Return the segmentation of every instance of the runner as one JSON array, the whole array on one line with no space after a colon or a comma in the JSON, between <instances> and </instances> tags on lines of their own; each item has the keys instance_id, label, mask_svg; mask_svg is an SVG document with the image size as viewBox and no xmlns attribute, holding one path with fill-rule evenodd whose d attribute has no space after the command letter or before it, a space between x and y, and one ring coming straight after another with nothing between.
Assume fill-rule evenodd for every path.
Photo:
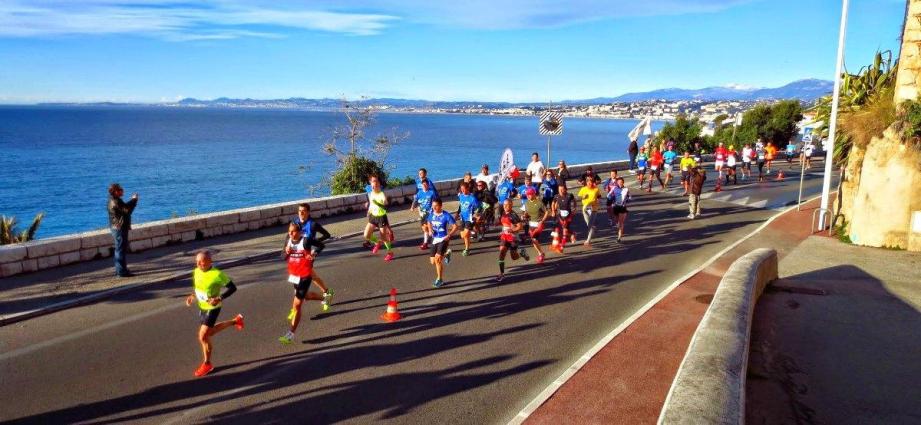
<instances>
[{"instance_id":1,"label":"runner","mask_svg":"<svg viewBox=\"0 0 921 425\"><path fill-rule=\"evenodd\" d=\"M604 194L608 195L606 198L606 209L609 220L609 224L613 231L615 223L615 218L613 214L612 206L613 200L610 195L617 185L616 181L618 177L618 171L615 169L610 171L610 177L603 182L599 189Z\"/></svg>"},{"instance_id":2,"label":"runner","mask_svg":"<svg viewBox=\"0 0 921 425\"><path fill-rule=\"evenodd\" d=\"M459 195L461 192L461 184L466 183L467 183L469 188L473 188L475 183L474 182L472 173L468 171L464 175L462 180L460 184L458 185L457 192Z\"/></svg>"},{"instance_id":3,"label":"runner","mask_svg":"<svg viewBox=\"0 0 921 425\"><path fill-rule=\"evenodd\" d=\"M764 166L766 162L766 149L760 139L756 144L755 152L759 174L758 181L763 183L764 173Z\"/></svg>"},{"instance_id":4,"label":"runner","mask_svg":"<svg viewBox=\"0 0 921 425\"><path fill-rule=\"evenodd\" d=\"M502 212L500 218L501 231L499 237L499 260L498 258L499 273L496 278L496 282L500 282L504 279L505 267L505 259L506 255L510 250L512 260L518 260L519 255L527 261L529 259L525 251L518 244L516 235L523 230L524 224L514 210L512 199L506 199L502 204Z\"/></svg>"},{"instance_id":5,"label":"runner","mask_svg":"<svg viewBox=\"0 0 921 425\"><path fill-rule=\"evenodd\" d=\"M811 159L814 149L814 145L810 142L808 142L804 145L802 153L803 157L804 165L803 165L805 169L811 169Z\"/></svg>"},{"instance_id":6,"label":"runner","mask_svg":"<svg viewBox=\"0 0 921 425\"><path fill-rule=\"evenodd\" d=\"M574 244L576 241L576 234L569 229L574 216L575 199L573 195L569 193L565 184L561 184L558 189L559 193L555 198L551 206L551 213L556 219L556 225L553 237L557 244L552 245L558 253L562 254L567 240Z\"/></svg>"},{"instance_id":7,"label":"runner","mask_svg":"<svg viewBox=\"0 0 921 425\"><path fill-rule=\"evenodd\" d=\"M298 225L291 223L288 230L288 238L285 245L284 254L288 263L287 268L289 276L288 280L294 287L294 296L291 310L288 315L289 329L283 336L279 337L279 341L284 344L291 343L302 316L301 307L304 299L321 301L321 305L327 305L328 297L324 294L309 291L311 282L315 280L313 265L317 251L310 250L310 245L307 236L302 234Z\"/></svg>"},{"instance_id":8,"label":"runner","mask_svg":"<svg viewBox=\"0 0 921 425\"><path fill-rule=\"evenodd\" d=\"M386 210L387 200L385 193L381 190L380 181L375 175L370 178L372 191L368 193L368 219L369 221L365 228L364 235L366 247L370 246L372 250L372 254L376 254L379 251L382 241L387 253L383 261L389 262L393 260L391 232ZM374 234L375 229L379 230L380 236L380 241Z\"/></svg>"},{"instance_id":9,"label":"runner","mask_svg":"<svg viewBox=\"0 0 921 425\"><path fill-rule=\"evenodd\" d=\"M416 190L419 191L424 187L422 185L424 181L428 181L429 187L435 192L435 196L438 197L438 192L436 186L433 181L430 180L427 175L427 170L424 168L420 168L418 171L418 176L416 179Z\"/></svg>"},{"instance_id":10,"label":"runner","mask_svg":"<svg viewBox=\"0 0 921 425\"><path fill-rule=\"evenodd\" d=\"M646 146L640 148L640 151L636 158L637 162L637 180L639 184L640 189L642 190L645 181L646 175L646 171L648 163L648 157L646 153Z\"/></svg>"},{"instance_id":11,"label":"runner","mask_svg":"<svg viewBox=\"0 0 921 425\"><path fill-rule=\"evenodd\" d=\"M665 188L668 188L673 177L673 167L678 155L674 150L674 142L669 141L666 143L667 151L663 154L665 177Z\"/></svg>"},{"instance_id":12,"label":"runner","mask_svg":"<svg viewBox=\"0 0 921 425\"><path fill-rule=\"evenodd\" d=\"M793 159L795 155L796 146L791 139L786 146L785 154L788 164L791 164Z\"/></svg>"},{"instance_id":13,"label":"runner","mask_svg":"<svg viewBox=\"0 0 921 425\"><path fill-rule=\"evenodd\" d=\"M537 252L536 264L543 263L545 256L540 241L541 232L543 232L546 220L550 217L550 211L544 205L541 200L537 197L537 193L533 188L529 188L527 195L527 201L525 205L525 216L528 221L529 227L528 235L534 248Z\"/></svg>"},{"instance_id":14,"label":"runner","mask_svg":"<svg viewBox=\"0 0 921 425\"><path fill-rule=\"evenodd\" d=\"M734 148L734 145L730 145L728 149L726 160L726 165L727 173L725 178L726 184L729 184L730 177L731 177L735 186L738 183L737 178L737 153Z\"/></svg>"},{"instance_id":15,"label":"runner","mask_svg":"<svg viewBox=\"0 0 921 425\"><path fill-rule=\"evenodd\" d=\"M765 148L765 155L767 171L767 174L771 174L772 166L777 150L773 143L774 142L769 142Z\"/></svg>"},{"instance_id":16,"label":"runner","mask_svg":"<svg viewBox=\"0 0 921 425\"><path fill-rule=\"evenodd\" d=\"M540 197L545 207L549 210L550 206L554 197L557 193L559 184L557 179L552 169L547 169L545 172L543 181L540 187Z\"/></svg>"},{"instance_id":17,"label":"runner","mask_svg":"<svg viewBox=\"0 0 921 425\"><path fill-rule=\"evenodd\" d=\"M594 230L594 222L598 205L598 198L600 198L601 194L593 179L586 179L586 185L581 188L578 194L582 203L582 212L587 228L587 236L584 245L587 249L591 247L591 240Z\"/></svg>"},{"instance_id":18,"label":"runner","mask_svg":"<svg viewBox=\"0 0 921 425\"><path fill-rule=\"evenodd\" d=\"M474 230L474 223L477 219L477 212L479 209L479 204L477 198L470 191L470 184L466 182L461 182L460 191L458 195L458 208L455 217L459 223L460 233L464 243L464 248L462 255L466 257L469 253L470 243L470 232Z\"/></svg>"},{"instance_id":19,"label":"runner","mask_svg":"<svg viewBox=\"0 0 921 425\"><path fill-rule=\"evenodd\" d=\"M692 151L692 156L695 161L696 164L702 164L702 158L703 150L699 142L695 142Z\"/></svg>"},{"instance_id":20,"label":"runner","mask_svg":"<svg viewBox=\"0 0 921 425\"><path fill-rule=\"evenodd\" d=\"M220 270L212 266L212 258L209 250L200 250L196 256L196 267L193 272L193 284L194 292L185 299L186 306L190 306L196 301L199 309L200 323L198 338L202 348L203 362L193 374L197 377L201 377L214 370L211 363L212 349L211 338L215 335L232 325L241 331L244 327L243 314L237 314L234 319L218 323L217 319L222 307L222 301L232 295L237 289L231 279ZM226 287L225 293L220 294L220 289Z\"/></svg>"},{"instance_id":21,"label":"runner","mask_svg":"<svg viewBox=\"0 0 921 425\"><path fill-rule=\"evenodd\" d=\"M613 211L618 231L617 242L621 242L624 232L626 219L628 212L626 205L631 198L629 190L626 186L623 178L617 178L617 185L613 191Z\"/></svg>"},{"instance_id":22,"label":"runner","mask_svg":"<svg viewBox=\"0 0 921 425\"><path fill-rule=\"evenodd\" d=\"M306 239L306 246L311 249L311 256L316 257L325 247L325 241L331 237L330 233L320 224L315 221L310 215L310 206L306 203L301 203L298 208L298 216L291 222L299 227L301 235ZM312 280L323 292L324 299L321 304L322 311L326 311L330 308L332 297L334 293L328 288L323 279L314 272L312 275Z\"/></svg>"},{"instance_id":23,"label":"runner","mask_svg":"<svg viewBox=\"0 0 921 425\"><path fill-rule=\"evenodd\" d=\"M495 216L495 206L497 203L497 199L487 187L486 183L482 181L477 181L477 185L474 194L477 200L479 207L477 215L477 219L474 224L478 242L482 241L489 230L489 226L493 224Z\"/></svg>"},{"instance_id":24,"label":"runner","mask_svg":"<svg viewBox=\"0 0 921 425\"><path fill-rule=\"evenodd\" d=\"M421 227L423 238L422 243L418 249L425 250L429 247L428 242L431 235L428 232L426 223L428 215L431 211L431 206L433 199L437 198L437 193L431 185L431 182L427 179L421 180L421 187L417 188L416 194L414 196L411 206L411 210L416 210L419 214Z\"/></svg>"},{"instance_id":25,"label":"runner","mask_svg":"<svg viewBox=\"0 0 921 425\"><path fill-rule=\"evenodd\" d=\"M658 181L662 190L666 188L661 176L662 166L664 163L664 157L658 148L654 148L653 152L649 160L650 175L647 192L652 192L653 178L654 176Z\"/></svg>"},{"instance_id":26,"label":"runner","mask_svg":"<svg viewBox=\"0 0 921 425\"><path fill-rule=\"evenodd\" d=\"M502 176L502 179L496 188L496 197L498 201L498 205L502 205L506 199L514 198L515 188L514 183L510 176Z\"/></svg>"},{"instance_id":27,"label":"runner","mask_svg":"<svg viewBox=\"0 0 921 425\"><path fill-rule=\"evenodd\" d=\"M444 266L450 263L451 253L449 246L450 239L457 231L457 225L454 216L442 210L442 202L440 198L435 198L432 203L432 210L427 219L427 224L429 227L429 233L432 234L433 240L430 251L430 263L435 267L436 277L432 286L437 288L443 286Z\"/></svg>"},{"instance_id":28,"label":"runner","mask_svg":"<svg viewBox=\"0 0 921 425\"><path fill-rule=\"evenodd\" d=\"M717 180L718 186L720 181L723 177L723 169L728 151L724 146L723 142L719 142L718 147L714 150L715 158L715 169L717 173Z\"/></svg>"},{"instance_id":29,"label":"runner","mask_svg":"<svg viewBox=\"0 0 921 425\"><path fill-rule=\"evenodd\" d=\"M751 164L753 159L754 153L753 149L751 148L750 144L745 144L742 150L742 170L743 180L748 180L751 176Z\"/></svg>"},{"instance_id":30,"label":"runner","mask_svg":"<svg viewBox=\"0 0 921 425\"><path fill-rule=\"evenodd\" d=\"M680 162L681 176L681 182L684 189L683 197L688 195L690 178L692 169L698 165L694 158L692 158L690 152L686 150L683 157Z\"/></svg>"}]
</instances>

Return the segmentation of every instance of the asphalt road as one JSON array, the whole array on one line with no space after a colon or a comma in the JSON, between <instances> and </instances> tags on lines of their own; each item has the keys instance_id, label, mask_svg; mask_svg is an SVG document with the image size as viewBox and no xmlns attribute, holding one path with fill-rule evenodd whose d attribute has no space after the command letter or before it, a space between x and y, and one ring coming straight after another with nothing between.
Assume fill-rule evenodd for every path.
<instances>
[{"instance_id":1,"label":"asphalt road","mask_svg":"<svg viewBox=\"0 0 921 425\"><path fill-rule=\"evenodd\" d=\"M297 343L284 347L275 339L284 333L292 294L282 260L268 260L227 270L241 290L224 303L222 320L242 311L246 316L246 330L229 329L215 337L214 373L202 379L191 375L201 360L197 340L197 310L184 307L183 297L190 292L188 279L153 286L91 306L67 310L0 329L1 419L40 423L87 422L195 423L219 420L223 423L313 423L389 421L395 423L505 423L599 339L673 282L730 243L751 232L775 211L716 201L703 201L704 217L688 221L686 199L666 193L636 194L624 242L616 244L606 218L598 220L600 237L590 250L572 246L563 257L551 253L544 264L509 261L506 281L496 285L496 238L475 244L470 257L460 257L460 240L454 239L455 259L446 269L446 286L432 289L433 271L424 252L417 250L419 228L413 225L397 227L397 259L389 264L360 247L356 238L333 242L318 260L318 271L337 293L333 309L320 315L319 303L307 304L310 320L302 321ZM386 324L380 320L391 287L398 288L402 321ZM797 190L792 178L779 189L786 193ZM581 218L575 227L583 237ZM754 186L744 190L758 196Z\"/></svg>"}]
</instances>

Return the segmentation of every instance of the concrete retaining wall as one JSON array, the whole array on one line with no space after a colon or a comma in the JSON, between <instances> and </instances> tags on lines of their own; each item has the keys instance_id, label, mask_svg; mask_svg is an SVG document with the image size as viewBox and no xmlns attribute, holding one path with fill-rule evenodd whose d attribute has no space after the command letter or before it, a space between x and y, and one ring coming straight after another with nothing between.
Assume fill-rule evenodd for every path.
<instances>
[{"instance_id":1,"label":"concrete retaining wall","mask_svg":"<svg viewBox=\"0 0 921 425\"><path fill-rule=\"evenodd\" d=\"M305 202L310 203L313 217L321 218L362 211L367 198L365 194L353 194L301 200L144 223L135 225L129 235L131 252L136 252L166 245L176 244L284 224L296 214L298 204ZM21 244L0 246L0 278L85 261L112 256L113 238L107 229L32 241ZM411 185L385 190L392 206L410 204L416 188ZM626 169L627 161L615 161L599 163L574 165L569 167L572 175L577 176L591 165L596 173L607 172L614 168ZM443 193L450 193L455 190L461 179L435 181L436 189Z\"/></svg>"},{"instance_id":2,"label":"concrete retaining wall","mask_svg":"<svg viewBox=\"0 0 921 425\"><path fill-rule=\"evenodd\" d=\"M735 261L724 275L709 307L696 331L660 414L659 424L743 424L745 415L744 401L751 326L754 307L765 286L778 277L778 260L776 251L772 249L757 249Z\"/></svg>"}]
</instances>

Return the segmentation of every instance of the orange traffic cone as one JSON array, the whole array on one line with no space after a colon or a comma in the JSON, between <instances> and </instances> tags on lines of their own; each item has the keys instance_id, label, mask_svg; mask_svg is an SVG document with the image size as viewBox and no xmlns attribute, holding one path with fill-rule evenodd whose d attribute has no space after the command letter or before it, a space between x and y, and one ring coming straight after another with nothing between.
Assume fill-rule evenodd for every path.
<instances>
[{"instance_id":1,"label":"orange traffic cone","mask_svg":"<svg viewBox=\"0 0 921 425\"><path fill-rule=\"evenodd\" d=\"M721 178L718 177L714 191L715 192L720 192L722 191L721 186Z\"/></svg>"},{"instance_id":2,"label":"orange traffic cone","mask_svg":"<svg viewBox=\"0 0 921 425\"><path fill-rule=\"evenodd\" d=\"M551 232L552 239L551 248L555 251L562 254L563 250L563 245L562 247L560 235L557 231L552 231L554 232Z\"/></svg>"},{"instance_id":3,"label":"orange traffic cone","mask_svg":"<svg viewBox=\"0 0 921 425\"><path fill-rule=\"evenodd\" d=\"M784 179L784 174L782 170L778 170L778 173L776 179L778 181L783 181Z\"/></svg>"},{"instance_id":4,"label":"orange traffic cone","mask_svg":"<svg viewBox=\"0 0 921 425\"><path fill-rule=\"evenodd\" d=\"M397 290L393 287L390 292L390 298L387 307L386 311L381 315L381 319L386 322L393 322L397 321L401 319L401 315L398 311L398 304L396 298Z\"/></svg>"}]
</instances>

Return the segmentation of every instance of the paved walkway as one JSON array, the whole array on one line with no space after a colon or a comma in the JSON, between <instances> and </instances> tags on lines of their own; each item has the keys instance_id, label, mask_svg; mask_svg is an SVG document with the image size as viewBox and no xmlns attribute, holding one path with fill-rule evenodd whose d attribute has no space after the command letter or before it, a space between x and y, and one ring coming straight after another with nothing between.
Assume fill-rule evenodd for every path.
<instances>
[{"instance_id":1,"label":"paved walkway","mask_svg":"<svg viewBox=\"0 0 921 425\"><path fill-rule=\"evenodd\" d=\"M808 237L812 212L818 205L818 200L805 204L802 211L793 210L780 216L764 228L722 256L679 286L611 341L539 408L526 421L534 424L587 423L628 424L655 423L675 375L692 337L723 275L734 260L756 248L769 247L777 250L782 259Z\"/></svg>"}]
</instances>

